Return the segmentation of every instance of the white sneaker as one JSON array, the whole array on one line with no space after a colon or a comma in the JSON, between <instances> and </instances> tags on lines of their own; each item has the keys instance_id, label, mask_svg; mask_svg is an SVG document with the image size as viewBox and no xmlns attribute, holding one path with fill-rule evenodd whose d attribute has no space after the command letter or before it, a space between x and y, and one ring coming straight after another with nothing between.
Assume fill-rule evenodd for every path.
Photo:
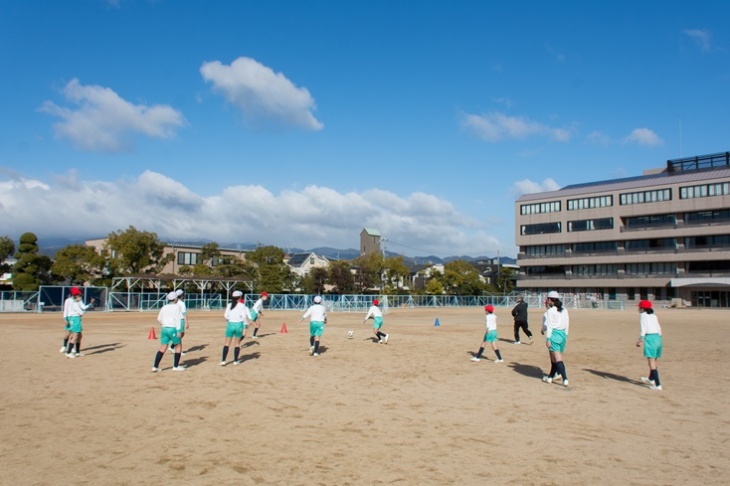
<instances>
[{"instance_id":1,"label":"white sneaker","mask_svg":"<svg viewBox=\"0 0 730 486\"><path fill-rule=\"evenodd\" d=\"M311 346L309 349L309 353L311 356L314 352L314 346Z\"/></svg>"},{"instance_id":2,"label":"white sneaker","mask_svg":"<svg viewBox=\"0 0 730 486\"><path fill-rule=\"evenodd\" d=\"M250 338L253 339L258 339L258 336L256 335L254 335Z\"/></svg>"},{"instance_id":3,"label":"white sneaker","mask_svg":"<svg viewBox=\"0 0 730 486\"><path fill-rule=\"evenodd\" d=\"M552 377L548 376L549 375L545 375L542 377L542 381L548 383L552 383Z\"/></svg>"},{"instance_id":4,"label":"white sneaker","mask_svg":"<svg viewBox=\"0 0 730 486\"><path fill-rule=\"evenodd\" d=\"M218 364L221 366L226 366L226 362L224 361L222 361Z\"/></svg>"},{"instance_id":5,"label":"white sneaker","mask_svg":"<svg viewBox=\"0 0 730 486\"><path fill-rule=\"evenodd\" d=\"M522 344L521 343L520 341L514 341L513 344L518 345Z\"/></svg>"},{"instance_id":6,"label":"white sneaker","mask_svg":"<svg viewBox=\"0 0 730 486\"><path fill-rule=\"evenodd\" d=\"M173 369L171 370L175 371L185 371L186 369L186 367L184 366L179 366L171 368Z\"/></svg>"},{"instance_id":7,"label":"white sneaker","mask_svg":"<svg viewBox=\"0 0 730 486\"><path fill-rule=\"evenodd\" d=\"M76 357L81 357L85 356L85 355L79 352L75 352L77 353L74 353Z\"/></svg>"},{"instance_id":8,"label":"white sneaker","mask_svg":"<svg viewBox=\"0 0 730 486\"><path fill-rule=\"evenodd\" d=\"M661 385L657 386L652 384L653 385L649 386L649 389L654 390L660 391L662 390L662 386Z\"/></svg>"},{"instance_id":9,"label":"white sneaker","mask_svg":"<svg viewBox=\"0 0 730 486\"><path fill-rule=\"evenodd\" d=\"M66 346L64 346L60 348L59 352L62 353L66 353L66 348L67 350Z\"/></svg>"},{"instance_id":10,"label":"white sneaker","mask_svg":"<svg viewBox=\"0 0 730 486\"><path fill-rule=\"evenodd\" d=\"M503 361L503 359L497 359L493 362L498 363L502 363Z\"/></svg>"},{"instance_id":11,"label":"white sneaker","mask_svg":"<svg viewBox=\"0 0 730 486\"><path fill-rule=\"evenodd\" d=\"M182 352L181 350L181 356L185 356L187 353L186 352Z\"/></svg>"},{"instance_id":12,"label":"white sneaker","mask_svg":"<svg viewBox=\"0 0 730 486\"><path fill-rule=\"evenodd\" d=\"M152 370L150 371L155 372L159 372L160 370L160 368L156 367L152 367Z\"/></svg>"},{"instance_id":13,"label":"white sneaker","mask_svg":"<svg viewBox=\"0 0 730 486\"><path fill-rule=\"evenodd\" d=\"M381 338L378 342L378 344L383 344L383 340Z\"/></svg>"},{"instance_id":14,"label":"white sneaker","mask_svg":"<svg viewBox=\"0 0 730 486\"><path fill-rule=\"evenodd\" d=\"M640 380L645 383L653 386L655 385L655 381L650 379L647 377L640 377Z\"/></svg>"},{"instance_id":15,"label":"white sneaker","mask_svg":"<svg viewBox=\"0 0 730 486\"><path fill-rule=\"evenodd\" d=\"M390 335L386 334L383 340L383 341L386 345L388 342L389 336Z\"/></svg>"},{"instance_id":16,"label":"white sneaker","mask_svg":"<svg viewBox=\"0 0 730 486\"><path fill-rule=\"evenodd\" d=\"M65 355L69 358L76 358L76 355L73 353L68 353Z\"/></svg>"},{"instance_id":17,"label":"white sneaker","mask_svg":"<svg viewBox=\"0 0 730 486\"><path fill-rule=\"evenodd\" d=\"M570 386L569 385L569 381L568 380L564 380L563 382L563 386L566 387Z\"/></svg>"},{"instance_id":18,"label":"white sneaker","mask_svg":"<svg viewBox=\"0 0 730 486\"><path fill-rule=\"evenodd\" d=\"M471 358L471 361L475 362L479 362L480 360L480 358L475 356Z\"/></svg>"},{"instance_id":19,"label":"white sneaker","mask_svg":"<svg viewBox=\"0 0 730 486\"><path fill-rule=\"evenodd\" d=\"M311 355L315 357L319 356L319 353L314 353Z\"/></svg>"},{"instance_id":20,"label":"white sneaker","mask_svg":"<svg viewBox=\"0 0 730 486\"><path fill-rule=\"evenodd\" d=\"M240 361L234 361L233 364L235 366L239 365L240 363Z\"/></svg>"}]
</instances>

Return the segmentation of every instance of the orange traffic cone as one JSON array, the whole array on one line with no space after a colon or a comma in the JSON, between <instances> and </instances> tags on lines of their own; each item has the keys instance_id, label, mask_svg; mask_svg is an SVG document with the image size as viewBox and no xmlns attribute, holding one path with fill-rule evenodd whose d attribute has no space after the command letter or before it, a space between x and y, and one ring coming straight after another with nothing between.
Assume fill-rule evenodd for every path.
<instances>
[{"instance_id":1,"label":"orange traffic cone","mask_svg":"<svg viewBox=\"0 0 730 486\"><path fill-rule=\"evenodd\" d=\"M148 340L157 340L157 338L154 327L151 327L148 336Z\"/></svg>"},{"instance_id":2,"label":"orange traffic cone","mask_svg":"<svg viewBox=\"0 0 730 486\"><path fill-rule=\"evenodd\" d=\"M280 333L288 333L286 325L286 323L283 323L281 329Z\"/></svg>"}]
</instances>

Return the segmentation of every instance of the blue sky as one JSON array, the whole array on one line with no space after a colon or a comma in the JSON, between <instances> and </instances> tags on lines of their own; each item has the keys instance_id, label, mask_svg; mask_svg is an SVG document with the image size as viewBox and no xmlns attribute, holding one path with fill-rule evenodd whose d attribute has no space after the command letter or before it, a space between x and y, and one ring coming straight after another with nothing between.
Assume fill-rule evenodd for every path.
<instances>
[{"instance_id":1,"label":"blue sky","mask_svg":"<svg viewBox=\"0 0 730 486\"><path fill-rule=\"evenodd\" d=\"M730 151L730 36L725 24L730 15L730 3L722 1L506 2L464 1L207 1L137 0L1 1L0 9L0 234L15 237L29 230L41 237L92 238L133 225L171 241L198 239L307 248L322 246L358 248L361 228L377 228L387 239L387 250L411 256L490 255L515 256L514 202L522 193L550 190L576 183L639 175L646 169L662 167L669 158Z\"/></svg>"}]
</instances>

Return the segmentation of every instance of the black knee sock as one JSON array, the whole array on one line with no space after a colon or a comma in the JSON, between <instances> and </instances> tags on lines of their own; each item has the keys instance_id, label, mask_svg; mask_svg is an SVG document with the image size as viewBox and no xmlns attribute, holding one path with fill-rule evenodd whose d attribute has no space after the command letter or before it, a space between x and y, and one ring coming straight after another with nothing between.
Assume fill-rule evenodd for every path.
<instances>
[{"instance_id":1,"label":"black knee sock","mask_svg":"<svg viewBox=\"0 0 730 486\"><path fill-rule=\"evenodd\" d=\"M74 343L70 342L69 341L67 348L67 354L71 354L74 347Z\"/></svg>"},{"instance_id":2,"label":"black knee sock","mask_svg":"<svg viewBox=\"0 0 730 486\"><path fill-rule=\"evenodd\" d=\"M553 378L555 374L557 369L556 364L555 362L551 362L551 366L550 371L548 375L548 377Z\"/></svg>"},{"instance_id":3,"label":"black knee sock","mask_svg":"<svg viewBox=\"0 0 730 486\"><path fill-rule=\"evenodd\" d=\"M226 359L229 351L229 346L223 346L222 355L222 360L224 363Z\"/></svg>"},{"instance_id":4,"label":"black knee sock","mask_svg":"<svg viewBox=\"0 0 730 486\"><path fill-rule=\"evenodd\" d=\"M661 385L659 377L658 369L652 371L654 371L654 377L656 387Z\"/></svg>"},{"instance_id":5,"label":"black knee sock","mask_svg":"<svg viewBox=\"0 0 730 486\"><path fill-rule=\"evenodd\" d=\"M476 358L481 358L482 355L485 348L483 346L481 347L480 347L476 355Z\"/></svg>"},{"instance_id":6,"label":"black knee sock","mask_svg":"<svg viewBox=\"0 0 730 486\"><path fill-rule=\"evenodd\" d=\"M75 344L75 351L76 353L80 353L80 344L81 343L77 342Z\"/></svg>"},{"instance_id":7,"label":"black knee sock","mask_svg":"<svg viewBox=\"0 0 730 486\"><path fill-rule=\"evenodd\" d=\"M318 353L319 349L319 341L314 341L314 353Z\"/></svg>"},{"instance_id":8,"label":"black knee sock","mask_svg":"<svg viewBox=\"0 0 730 486\"><path fill-rule=\"evenodd\" d=\"M68 345L68 338L64 338L63 342L63 346L65 349Z\"/></svg>"},{"instance_id":9,"label":"black knee sock","mask_svg":"<svg viewBox=\"0 0 730 486\"><path fill-rule=\"evenodd\" d=\"M237 361L238 361L240 354L240 347L236 346L234 349L234 360Z\"/></svg>"},{"instance_id":10,"label":"black knee sock","mask_svg":"<svg viewBox=\"0 0 730 486\"><path fill-rule=\"evenodd\" d=\"M566 369L563 361L558 361L560 362L556 362L556 368L558 372L563 378L563 380L567 380L568 379Z\"/></svg>"},{"instance_id":11,"label":"black knee sock","mask_svg":"<svg viewBox=\"0 0 730 486\"><path fill-rule=\"evenodd\" d=\"M377 333L377 337L380 339L384 338L386 334L382 332L378 331Z\"/></svg>"},{"instance_id":12,"label":"black knee sock","mask_svg":"<svg viewBox=\"0 0 730 486\"><path fill-rule=\"evenodd\" d=\"M164 354L163 352L158 351L155 358L154 365L155 368L158 368L161 360Z\"/></svg>"},{"instance_id":13,"label":"black knee sock","mask_svg":"<svg viewBox=\"0 0 730 486\"><path fill-rule=\"evenodd\" d=\"M496 355L498 360L501 360L502 359L500 351L497 349L496 348L495 353Z\"/></svg>"},{"instance_id":14,"label":"black knee sock","mask_svg":"<svg viewBox=\"0 0 730 486\"><path fill-rule=\"evenodd\" d=\"M310 336L310 347L314 346L315 341L314 336Z\"/></svg>"},{"instance_id":15,"label":"black knee sock","mask_svg":"<svg viewBox=\"0 0 730 486\"><path fill-rule=\"evenodd\" d=\"M180 362L181 354L182 353L177 352L175 353L174 354L174 367L178 367Z\"/></svg>"},{"instance_id":16,"label":"black knee sock","mask_svg":"<svg viewBox=\"0 0 730 486\"><path fill-rule=\"evenodd\" d=\"M257 327L255 327L253 331L253 336L257 336L257 333L259 328Z\"/></svg>"}]
</instances>

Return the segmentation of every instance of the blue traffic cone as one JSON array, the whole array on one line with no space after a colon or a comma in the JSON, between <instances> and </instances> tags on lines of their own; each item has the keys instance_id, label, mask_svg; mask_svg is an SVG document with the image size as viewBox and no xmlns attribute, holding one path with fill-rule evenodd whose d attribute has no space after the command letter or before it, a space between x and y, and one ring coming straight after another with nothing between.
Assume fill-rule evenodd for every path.
<instances>
[{"instance_id":1,"label":"blue traffic cone","mask_svg":"<svg viewBox=\"0 0 730 486\"><path fill-rule=\"evenodd\" d=\"M435 327L439 327L440 325L439 319L437 318L436 317L434 325Z\"/></svg>"}]
</instances>

